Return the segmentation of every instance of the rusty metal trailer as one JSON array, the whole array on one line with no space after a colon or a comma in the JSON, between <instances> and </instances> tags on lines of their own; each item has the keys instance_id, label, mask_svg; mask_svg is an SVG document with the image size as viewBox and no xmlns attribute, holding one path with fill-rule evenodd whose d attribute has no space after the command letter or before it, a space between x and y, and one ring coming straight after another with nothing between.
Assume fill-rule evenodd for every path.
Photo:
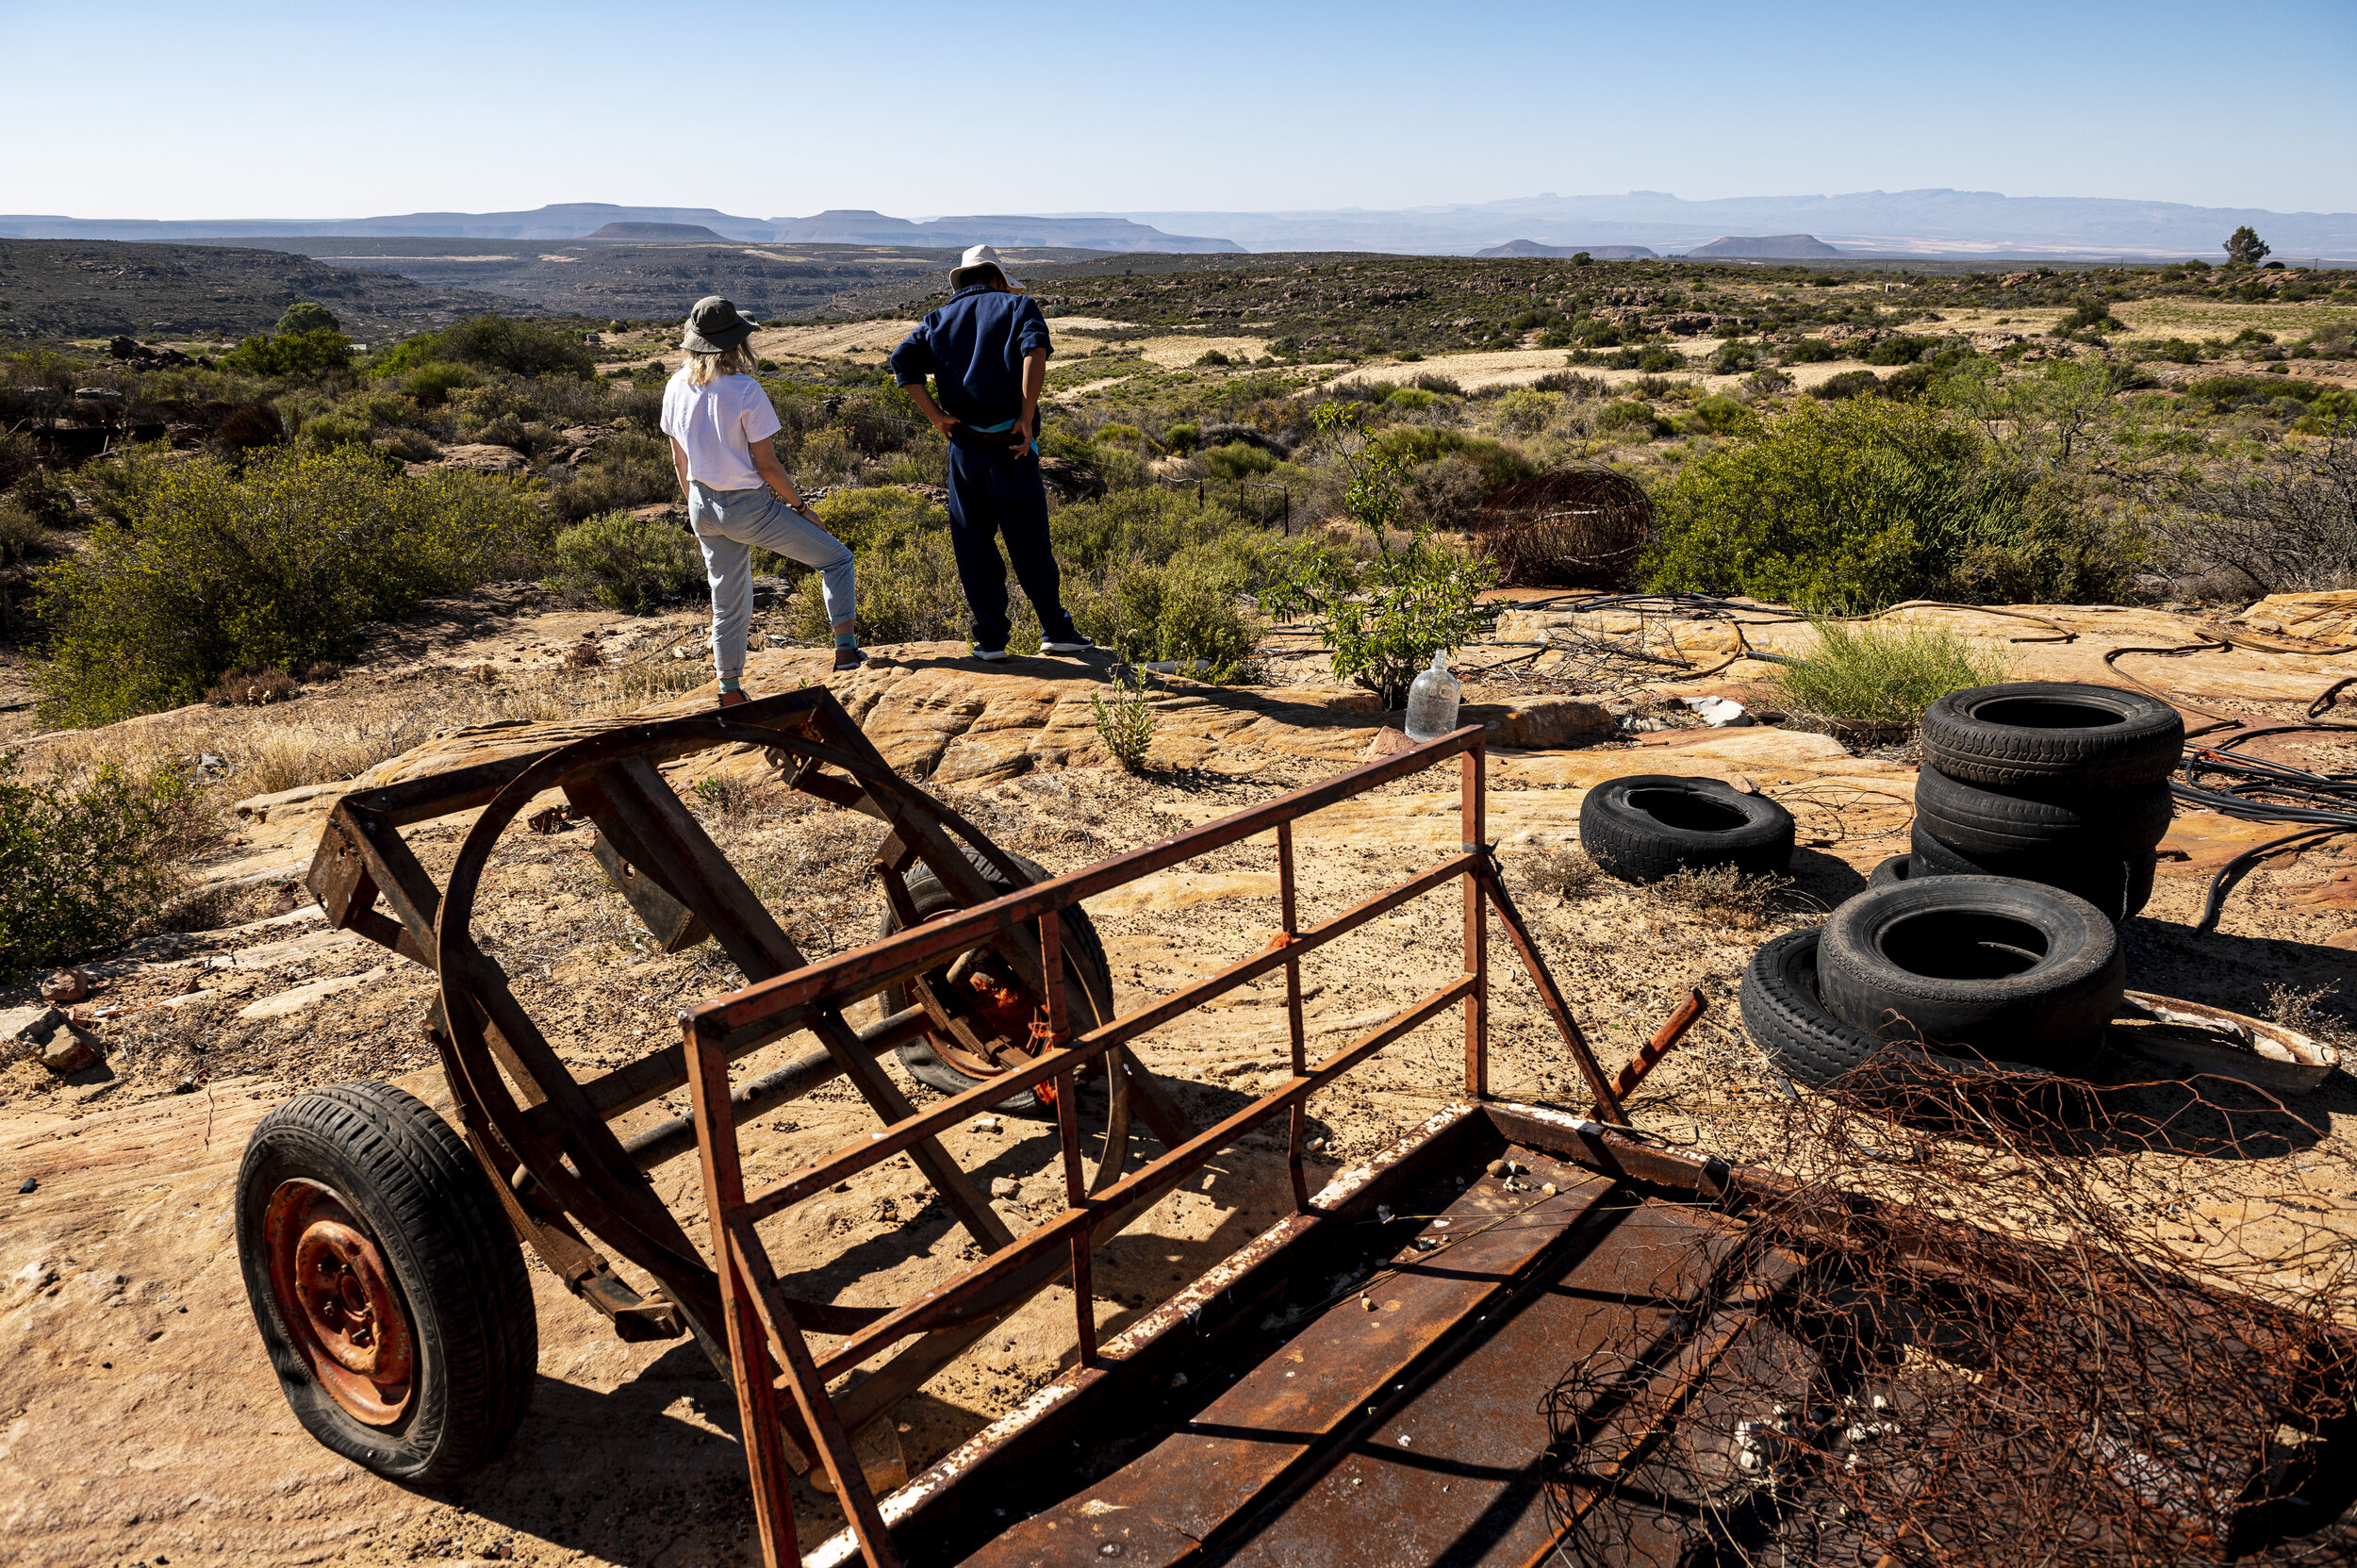
<instances>
[{"instance_id":1,"label":"rusty metal trailer","mask_svg":"<svg viewBox=\"0 0 2357 1568\"><path fill-rule=\"evenodd\" d=\"M1775 1177L1668 1152L1626 1123L1622 1102L1703 1009L1697 993L1616 1077L1597 1065L1498 872L1485 832L1482 733L1470 728L1075 872L1044 879L888 767L823 689L614 734L348 798L337 809L310 878L331 918L437 970L442 983L431 1019L469 1150L508 1227L627 1340L695 1333L736 1391L761 1550L767 1563L1001 1565L1124 1561L1288 1564L1697 1560L1770 1544L1784 1526L1772 1485L1796 1447L1831 1448L1751 1404L1822 1397L1837 1353L1780 1312L1821 1263L1806 1224L1759 1227L1750 1213L1781 1191ZM598 824L600 863L667 947L715 937L750 983L683 1012L683 1039L584 1081L561 1063L469 928L499 835L546 789ZM417 1357L393 1354L416 1312L388 1234L317 1179L256 1187L248 1285L292 1400L312 1378L337 1407L311 1429L370 1463L348 1431L412 1420ZM657 762L726 744L767 751L786 785L886 824L875 868L900 929L865 946L807 961L655 770ZM1218 850L1266 838L1279 876L1281 929L1261 952L1118 1015L1080 901ZM855 1307L789 1296L760 1227L856 1173L904 1153L919 1166L982 1256L909 1301ZM1294 1213L1102 1344L1090 1288L1094 1253L1224 1149L1281 1125ZM859 1439L950 1359L1060 1279L1074 1295L1073 1367L1008 1417L884 1497L872 1491ZM1294 824L1318 810L1453 762L1461 842L1431 867L1326 918L1304 921L1294 883ZM1302 967L1333 943L1418 899L1455 890L1461 907L1462 966L1444 984L1320 1060L1309 1057ZM1310 1097L1423 1027L1447 1018L1461 1025L1463 1098L1384 1155L1310 1191L1303 1152ZM1291 1071L1265 1094L1210 1127L1195 1128L1139 1055L1149 1036L1227 992L1272 976L1284 983ZM1018 1238L937 1144L938 1133L1030 1089L1056 1118L1064 1207ZM1488 932L1495 916L1587 1087L1586 1115L1496 1101L1490 1094ZM845 1076L877 1115L877 1129L750 1192L738 1152L741 1123ZM968 1068L975 1086L919 1107L877 1065L882 1050L928 1037ZM705 1246L654 1198L643 1171L692 1149L701 1163ZM479 808L444 887L437 889L400 829ZM793 1479L824 1480L849 1525L821 1543L797 1532ZM685 1085L693 1114L620 1140L610 1121ZM744 1082L731 1065L801 1030L821 1048ZM1903 1552L1864 1518L1828 1561ZM2200 1540L2231 1533L2234 1509L2207 1498L2184 1510ZM1078 1085L1092 1071L1108 1086L1101 1137L1083 1128ZM929 916L909 893L921 865L959 906ZM875 997L906 1003L856 1029L845 1010ZM592 1237L644 1274L646 1292L627 1282ZM1134 1147L1132 1111L1162 1150Z\"/></svg>"}]
</instances>

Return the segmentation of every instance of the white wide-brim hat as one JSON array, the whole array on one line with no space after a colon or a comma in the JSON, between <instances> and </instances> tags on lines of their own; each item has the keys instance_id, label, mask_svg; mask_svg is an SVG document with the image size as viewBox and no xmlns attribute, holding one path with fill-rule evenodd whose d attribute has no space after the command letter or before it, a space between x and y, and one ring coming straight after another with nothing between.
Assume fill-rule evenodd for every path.
<instances>
[{"instance_id":1,"label":"white wide-brim hat","mask_svg":"<svg viewBox=\"0 0 2357 1568\"><path fill-rule=\"evenodd\" d=\"M958 266L949 274L952 289L963 289L979 280L976 274L985 269L994 270L1014 292L1024 292L1024 287L1011 272L994 247L987 244L978 244L965 249Z\"/></svg>"}]
</instances>

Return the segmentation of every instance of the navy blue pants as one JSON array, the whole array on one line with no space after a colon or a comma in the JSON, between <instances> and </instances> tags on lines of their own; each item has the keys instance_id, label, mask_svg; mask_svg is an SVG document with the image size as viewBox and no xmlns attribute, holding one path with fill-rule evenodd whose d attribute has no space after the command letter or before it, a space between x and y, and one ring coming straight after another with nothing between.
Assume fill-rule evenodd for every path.
<instances>
[{"instance_id":1,"label":"navy blue pants","mask_svg":"<svg viewBox=\"0 0 2357 1568\"><path fill-rule=\"evenodd\" d=\"M1052 553L1044 488L1037 455L1009 456L1003 440L960 433L951 438L948 470L950 532L959 576L973 618L972 638L979 649L1004 649L1010 631L1005 569L1008 561L1039 617L1045 639L1064 640L1074 632L1061 601L1060 573ZM1007 559L1002 560L997 541L1004 539Z\"/></svg>"}]
</instances>

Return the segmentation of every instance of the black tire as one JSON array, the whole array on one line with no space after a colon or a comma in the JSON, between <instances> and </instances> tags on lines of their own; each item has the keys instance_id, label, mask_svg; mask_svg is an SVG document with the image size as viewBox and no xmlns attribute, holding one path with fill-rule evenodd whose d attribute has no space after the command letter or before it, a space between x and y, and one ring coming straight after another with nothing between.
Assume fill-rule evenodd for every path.
<instances>
[{"instance_id":1,"label":"black tire","mask_svg":"<svg viewBox=\"0 0 2357 1568\"><path fill-rule=\"evenodd\" d=\"M2075 1060L2101 1038L2121 999L2126 958L2110 918L2087 901L2055 888L2016 879L1946 876L1873 889L1838 906L1823 929L1818 981L1828 1012L1854 1028L1877 1033L1900 1024L1928 1043L2043 1065Z\"/></svg>"},{"instance_id":2,"label":"black tire","mask_svg":"<svg viewBox=\"0 0 2357 1568\"><path fill-rule=\"evenodd\" d=\"M2074 683L2023 682L1974 688L1940 698L1929 706L1922 720L1921 740L1924 762L1962 782L1988 789L2133 789L2164 782L2180 763L2184 723L2176 711L2157 699L2131 690Z\"/></svg>"},{"instance_id":3,"label":"black tire","mask_svg":"<svg viewBox=\"0 0 2357 1568\"><path fill-rule=\"evenodd\" d=\"M2166 784L2072 796L2035 796L1994 792L1961 782L1929 766L1920 768L1915 794L1918 821L1941 842L1976 859L2060 855L2092 862L2151 850L2167 834L2173 814L2173 800Z\"/></svg>"},{"instance_id":4,"label":"black tire","mask_svg":"<svg viewBox=\"0 0 2357 1568\"><path fill-rule=\"evenodd\" d=\"M1070 955L1069 972L1077 974L1088 995L1086 1008L1101 1019L1112 1017L1111 970L1101 939L1083 910L1068 909L1062 924ZM974 1088L981 1081L943 1058L928 1037L897 1048L898 1060L913 1079L943 1093L954 1096ZM921 919L963 907L927 864L919 862L908 875L907 883L913 905ZM964 856L989 884L1008 892L1014 889L1002 873L973 849L965 849ZM1026 1089L994 1108L1013 1114L1044 1112L1046 1107L1033 1091ZM907 1008L912 999L905 986L895 985L882 994L886 1015ZM1011 851L1007 857L1036 882L1050 876L1042 865ZM879 938L901 930L898 915L887 906L879 924Z\"/></svg>"},{"instance_id":5,"label":"black tire","mask_svg":"<svg viewBox=\"0 0 2357 1568\"><path fill-rule=\"evenodd\" d=\"M1968 1085L1975 1100L2059 1118L2085 1097L2082 1090L2058 1091L2054 1069L2004 1060L1942 1053L1907 1039L1887 1040L1851 1026L1826 1012L1819 989L1818 960L1822 932L1812 927L1774 938L1756 950L1739 983L1739 1011L1746 1032L1775 1066L1789 1078L1811 1088L1834 1088L1902 1114L1923 1107L1924 1096ZM2079 1078L2091 1070L2101 1051L2100 1041L2061 1065L2067 1074Z\"/></svg>"},{"instance_id":6,"label":"black tire","mask_svg":"<svg viewBox=\"0 0 2357 1568\"><path fill-rule=\"evenodd\" d=\"M450 1125L417 1098L386 1083L352 1082L301 1095L266 1115L249 1140L237 1180L237 1241L248 1298L285 1395L302 1426L329 1449L390 1479L428 1485L459 1477L500 1455L522 1419L536 1372L537 1342L534 1295L516 1236L481 1166ZM379 1425L358 1419L322 1384L305 1345L317 1341L303 1323L288 1321L272 1279L270 1216L274 1196L307 1190L309 1182L328 1191L381 1256L414 1345L415 1373L398 1418Z\"/></svg>"},{"instance_id":7,"label":"black tire","mask_svg":"<svg viewBox=\"0 0 2357 1568\"><path fill-rule=\"evenodd\" d=\"M1907 881L1914 875L1914 861L1912 855L1900 855L1887 858L1874 867L1868 880L1868 888L1876 888Z\"/></svg>"},{"instance_id":8,"label":"black tire","mask_svg":"<svg viewBox=\"0 0 2357 1568\"><path fill-rule=\"evenodd\" d=\"M1680 870L1731 867L1749 875L1777 875L1788 869L1794 846L1794 823L1789 812L1771 800L1739 792L1716 780L1657 775L1639 775L1608 780L1590 789L1580 807L1579 842L1605 871L1627 883L1652 883Z\"/></svg>"},{"instance_id":9,"label":"black tire","mask_svg":"<svg viewBox=\"0 0 2357 1568\"><path fill-rule=\"evenodd\" d=\"M2151 893L2156 857L2151 850L2104 859L2085 860L2053 853L1986 858L1968 856L1942 842L1917 822L1911 835L1913 877L1953 876L2004 876L2061 889L2089 902L2118 921L2139 914Z\"/></svg>"}]
</instances>

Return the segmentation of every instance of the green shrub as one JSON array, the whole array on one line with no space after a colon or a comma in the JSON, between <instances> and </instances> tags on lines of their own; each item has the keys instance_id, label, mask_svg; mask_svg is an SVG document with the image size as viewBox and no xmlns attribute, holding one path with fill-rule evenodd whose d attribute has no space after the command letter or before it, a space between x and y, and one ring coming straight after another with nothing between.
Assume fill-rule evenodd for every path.
<instances>
[{"instance_id":1,"label":"green shrub","mask_svg":"<svg viewBox=\"0 0 2357 1568\"><path fill-rule=\"evenodd\" d=\"M1656 414L1647 403L1634 399L1622 399L1608 404L1595 417L1598 429L1608 431L1628 430L1645 440L1673 434L1673 427Z\"/></svg>"},{"instance_id":2,"label":"green shrub","mask_svg":"<svg viewBox=\"0 0 2357 1568\"><path fill-rule=\"evenodd\" d=\"M1403 386L1391 391L1385 401L1395 406L1411 411L1420 411L1427 409L1440 400L1435 393L1419 388Z\"/></svg>"},{"instance_id":3,"label":"green shrub","mask_svg":"<svg viewBox=\"0 0 2357 1568\"><path fill-rule=\"evenodd\" d=\"M1767 352L1763 345L1757 342L1738 338L1722 342L1710 358L1709 368L1713 373L1723 374L1741 373L1763 362Z\"/></svg>"},{"instance_id":4,"label":"green shrub","mask_svg":"<svg viewBox=\"0 0 2357 1568\"><path fill-rule=\"evenodd\" d=\"M2201 378L2187 384L2184 389L2188 399L2208 404L2213 410L2222 410L2248 403L2270 401L2281 394L2283 385L2257 375L2222 375Z\"/></svg>"},{"instance_id":5,"label":"green shrub","mask_svg":"<svg viewBox=\"0 0 2357 1568\"><path fill-rule=\"evenodd\" d=\"M1507 391L1498 400L1496 417L1500 427L1523 435L1533 435L1543 429L1560 407L1563 401L1562 393L1522 388Z\"/></svg>"},{"instance_id":6,"label":"green shrub","mask_svg":"<svg viewBox=\"0 0 2357 1568\"><path fill-rule=\"evenodd\" d=\"M966 635L967 611L947 528L882 536L875 542L855 550L857 575L856 632L863 643L884 645L906 642L955 640ZM829 629L822 598L814 574L803 579L791 625L798 637L820 638ZM1037 617L1019 591L1010 584L1014 626L1009 647L1036 637Z\"/></svg>"},{"instance_id":7,"label":"green shrub","mask_svg":"<svg viewBox=\"0 0 2357 1568\"><path fill-rule=\"evenodd\" d=\"M436 407L442 404L452 391L476 388L482 384L482 376L471 368L448 361L435 361L419 365L404 378L401 388L421 407Z\"/></svg>"},{"instance_id":8,"label":"green shrub","mask_svg":"<svg viewBox=\"0 0 2357 1568\"><path fill-rule=\"evenodd\" d=\"M308 376L348 368L354 354L349 338L331 328L306 332L243 338L239 347L219 357L217 364L221 370L269 377Z\"/></svg>"},{"instance_id":9,"label":"green shrub","mask_svg":"<svg viewBox=\"0 0 2357 1568\"><path fill-rule=\"evenodd\" d=\"M1211 549L1196 547L1160 566L1135 562L1113 569L1098 583L1084 579L1067 584L1066 604L1085 633L1128 659L1200 661L1211 667L1211 679L1222 679L1250 656L1258 641L1257 630L1244 617L1238 602L1244 585L1232 561Z\"/></svg>"},{"instance_id":10,"label":"green shrub","mask_svg":"<svg viewBox=\"0 0 2357 1568\"><path fill-rule=\"evenodd\" d=\"M1685 369L1687 362L1685 356L1673 349L1658 345L1654 345L1639 350L1633 367L1648 373L1657 373Z\"/></svg>"},{"instance_id":11,"label":"green shrub","mask_svg":"<svg viewBox=\"0 0 2357 1568\"><path fill-rule=\"evenodd\" d=\"M1358 409L1327 402L1314 411L1319 430L1338 437L1340 454L1349 478L1343 505L1376 547L1368 556L1346 556L1334 552L1301 551L1287 560L1285 573L1261 594L1262 612L1282 620L1306 613L1316 620L1321 639L1331 652L1333 673L1376 692L1388 709L1404 705L1409 685L1437 650L1459 648L1475 634L1482 616L1479 595L1493 580L1488 564L1460 555L1420 528L1403 544L1391 541L1402 523L1406 503L1402 491L1409 462L1400 451L1363 438Z\"/></svg>"},{"instance_id":12,"label":"green shrub","mask_svg":"<svg viewBox=\"0 0 2357 1568\"><path fill-rule=\"evenodd\" d=\"M917 492L894 485L833 490L812 510L832 534L855 548L905 540L917 535L948 528L947 509Z\"/></svg>"},{"instance_id":13,"label":"green shrub","mask_svg":"<svg viewBox=\"0 0 2357 1568\"><path fill-rule=\"evenodd\" d=\"M554 492L553 504L559 517L569 522L615 510L680 500L679 484L667 439L638 431L623 431L596 443L575 465L573 477Z\"/></svg>"},{"instance_id":14,"label":"green shrub","mask_svg":"<svg viewBox=\"0 0 2357 1568\"><path fill-rule=\"evenodd\" d=\"M1715 436L1727 436L1756 427L1757 420L1750 408L1736 399L1722 395L1712 395L1696 403L1693 417L1705 430Z\"/></svg>"},{"instance_id":15,"label":"green shrub","mask_svg":"<svg viewBox=\"0 0 2357 1568\"><path fill-rule=\"evenodd\" d=\"M1940 346L1942 339L1928 336L1894 336L1875 344L1865 356L1865 362L1871 365L1894 366L1914 364Z\"/></svg>"},{"instance_id":16,"label":"green shrub","mask_svg":"<svg viewBox=\"0 0 2357 1568\"><path fill-rule=\"evenodd\" d=\"M611 608L636 613L709 591L701 551L690 535L669 521L618 510L589 519L557 533L553 545L554 569L549 584L558 591L593 598Z\"/></svg>"},{"instance_id":17,"label":"green shrub","mask_svg":"<svg viewBox=\"0 0 2357 1568\"><path fill-rule=\"evenodd\" d=\"M1092 693L1091 701L1096 732L1107 752L1128 772L1141 771L1149 753L1156 728L1156 717L1151 708L1143 673L1132 679L1124 679L1117 673L1113 684L1110 702L1104 693Z\"/></svg>"},{"instance_id":18,"label":"green shrub","mask_svg":"<svg viewBox=\"0 0 2357 1568\"><path fill-rule=\"evenodd\" d=\"M547 540L548 520L525 485L454 470L410 478L371 454L346 448L331 453L288 452L250 454L240 470L206 458L131 469L117 502L124 520L105 520L91 529L85 553L46 569L40 577L39 613L58 636L34 678L44 718L58 724L88 725L195 701L224 671L237 667L297 668L351 658L364 625L406 614L424 596L536 573Z\"/></svg>"},{"instance_id":19,"label":"green shrub","mask_svg":"<svg viewBox=\"0 0 2357 1568\"><path fill-rule=\"evenodd\" d=\"M1834 361L1842 357L1841 351L1834 345L1820 338L1803 337L1793 343L1788 353L1789 362L1805 364Z\"/></svg>"},{"instance_id":20,"label":"green shrub","mask_svg":"<svg viewBox=\"0 0 2357 1568\"><path fill-rule=\"evenodd\" d=\"M1253 478L1272 471L1278 466L1278 458L1261 448L1245 442L1236 442L1207 450L1201 456L1206 471L1213 478L1228 481Z\"/></svg>"},{"instance_id":21,"label":"green shrub","mask_svg":"<svg viewBox=\"0 0 2357 1568\"><path fill-rule=\"evenodd\" d=\"M374 424L364 413L341 409L316 416L305 421L300 432L300 442L311 450L327 451L345 446L368 446L374 431Z\"/></svg>"},{"instance_id":22,"label":"green shrub","mask_svg":"<svg viewBox=\"0 0 2357 1568\"><path fill-rule=\"evenodd\" d=\"M1688 460L1656 499L1662 532L1641 567L1654 586L1663 589L1740 593L1828 614L1870 611L1909 598L2069 600L2110 591L2119 569L2107 536L2083 514L2061 478L2007 465L1976 423L1920 404L1860 398L1828 406L1805 404L1764 422L1759 432Z\"/></svg>"},{"instance_id":23,"label":"green shrub","mask_svg":"<svg viewBox=\"0 0 2357 1568\"><path fill-rule=\"evenodd\" d=\"M1226 366L1230 363L1229 356L1222 351L1211 349L1201 354L1195 362L1197 367L1215 367Z\"/></svg>"},{"instance_id":24,"label":"green shrub","mask_svg":"<svg viewBox=\"0 0 2357 1568\"><path fill-rule=\"evenodd\" d=\"M1828 403L1880 392L1884 382L1871 371L1857 370L1838 373L1809 388L1809 395Z\"/></svg>"},{"instance_id":25,"label":"green shrub","mask_svg":"<svg viewBox=\"0 0 2357 1568\"><path fill-rule=\"evenodd\" d=\"M1171 453L1183 455L1193 452L1199 439L1199 427L1193 422L1182 422L1170 425L1164 431L1163 444Z\"/></svg>"},{"instance_id":26,"label":"green shrub","mask_svg":"<svg viewBox=\"0 0 2357 1568\"><path fill-rule=\"evenodd\" d=\"M523 375L559 374L587 379L595 374L594 356L578 333L487 313L437 331L410 338L373 360L371 372L380 377L406 372L435 361L452 361Z\"/></svg>"},{"instance_id":27,"label":"green shrub","mask_svg":"<svg viewBox=\"0 0 2357 1568\"><path fill-rule=\"evenodd\" d=\"M1773 682L1788 707L1806 715L1864 724L1919 723L1930 703L1954 691L2001 683L2010 676L2013 662L2008 653L1942 627L1869 624L1856 626L1837 619L1813 622L1818 642L1805 663L1779 666Z\"/></svg>"},{"instance_id":28,"label":"green shrub","mask_svg":"<svg viewBox=\"0 0 2357 1568\"><path fill-rule=\"evenodd\" d=\"M274 332L281 336L311 333L317 331L340 332L340 322L327 307L315 302L299 300L288 305L275 323Z\"/></svg>"},{"instance_id":29,"label":"green shrub","mask_svg":"<svg viewBox=\"0 0 2357 1568\"><path fill-rule=\"evenodd\" d=\"M111 765L77 787L28 783L20 777L21 751L0 754L0 975L10 976L75 960L117 946L173 892L179 856L166 852L185 818L192 792L184 773L169 769L142 779Z\"/></svg>"},{"instance_id":30,"label":"green shrub","mask_svg":"<svg viewBox=\"0 0 2357 1568\"><path fill-rule=\"evenodd\" d=\"M1494 439L1467 436L1456 430L1426 425L1399 425L1384 431L1371 440L1374 451L1395 462L1401 470L1455 454L1463 455L1481 470L1485 496L1531 476L1536 470L1523 454Z\"/></svg>"}]
</instances>

